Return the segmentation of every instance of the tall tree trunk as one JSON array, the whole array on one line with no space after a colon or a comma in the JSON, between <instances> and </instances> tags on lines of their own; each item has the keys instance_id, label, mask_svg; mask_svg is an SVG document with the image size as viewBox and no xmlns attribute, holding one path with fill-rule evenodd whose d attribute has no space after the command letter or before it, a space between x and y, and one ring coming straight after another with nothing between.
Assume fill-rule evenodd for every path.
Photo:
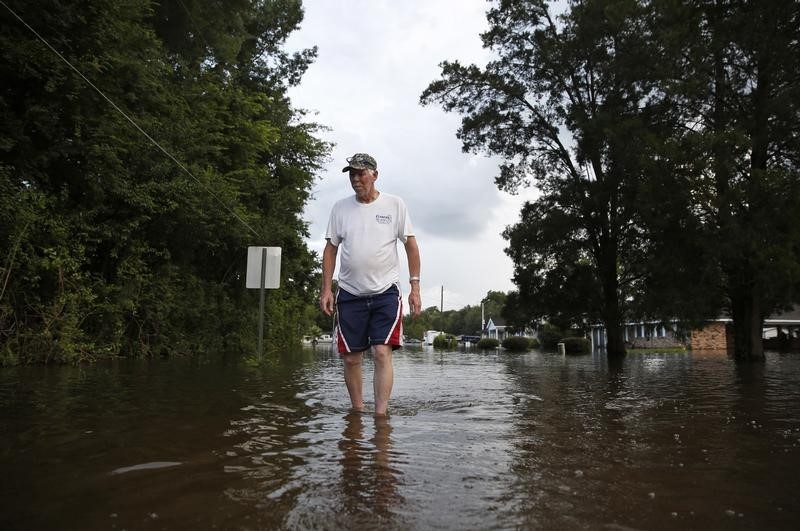
<instances>
[{"instance_id":1,"label":"tall tree trunk","mask_svg":"<svg viewBox=\"0 0 800 531\"><path fill-rule=\"evenodd\" d=\"M625 356L626 352L622 327L621 322L621 311L619 303L619 284L615 267L613 268L604 268L602 282L603 286L604 298L602 317L606 329L607 335L606 351L609 358L620 357Z\"/></svg>"},{"instance_id":2,"label":"tall tree trunk","mask_svg":"<svg viewBox=\"0 0 800 531\"><path fill-rule=\"evenodd\" d=\"M606 346L607 356L610 358L620 358L626 356L626 351L622 329L621 325L617 321L616 323L607 321L605 323L607 334L607 342Z\"/></svg>"},{"instance_id":3,"label":"tall tree trunk","mask_svg":"<svg viewBox=\"0 0 800 531\"><path fill-rule=\"evenodd\" d=\"M764 360L763 341L763 313L770 310L763 307L762 294L758 280L758 265L746 257L733 263L738 265L738 270L728 278L734 280L733 285L729 286L733 319L734 345L733 351L735 359L742 361L755 361ZM750 140L750 172L747 187L748 204L739 207L738 219L734 226L752 226L751 209L758 209L763 196L762 183L767 170L768 158L768 116L767 107L771 84L769 62L770 53L761 49L757 54L756 82L752 96L752 113L747 130ZM745 241L740 243L739 253L757 254L758 241Z\"/></svg>"},{"instance_id":4,"label":"tall tree trunk","mask_svg":"<svg viewBox=\"0 0 800 531\"><path fill-rule=\"evenodd\" d=\"M761 311L761 302L757 289L753 286L741 286L731 295L731 303L733 323L733 333L734 337L733 354L737 361L761 361L765 359L762 340L763 322Z\"/></svg>"}]
</instances>

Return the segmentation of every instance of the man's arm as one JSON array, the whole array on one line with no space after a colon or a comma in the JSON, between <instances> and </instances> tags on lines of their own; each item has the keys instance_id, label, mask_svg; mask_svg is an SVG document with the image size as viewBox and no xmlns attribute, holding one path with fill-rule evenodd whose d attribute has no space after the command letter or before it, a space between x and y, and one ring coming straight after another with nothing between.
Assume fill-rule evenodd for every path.
<instances>
[{"instance_id":1,"label":"man's arm","mask_svg":"<svg viewBox=\"0 0 800 531\"><path fill-rule=\"evenodd\" d=\"M405 247L408 263L411 291L408 298L409 305L412 316L416 317L420 315L421 311L420 278L421 263L419 250L415 236L410 236L406 238Z\"/></svg>"},{"instance_id":2,"label":"man's arm","mask_svg":"<svg viewBox=\"0 0 800 531\"><path fill-rule=\"evenodd\" d=\"M332 290L332 280L338 251L338 247L334 245L328 240L323 252L322 269L322 283L320 297L320 309L327 315L332 315L334 311L334 296Z\"/></svg>"}]
</instances>

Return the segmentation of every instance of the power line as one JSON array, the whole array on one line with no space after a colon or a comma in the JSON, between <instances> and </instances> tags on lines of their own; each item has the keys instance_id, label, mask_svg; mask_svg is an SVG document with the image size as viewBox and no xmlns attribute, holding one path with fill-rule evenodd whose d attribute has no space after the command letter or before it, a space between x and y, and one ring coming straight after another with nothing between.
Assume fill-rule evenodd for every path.
<instances>
[{"instance_id":1,"label":"power line","mask_svg":"<svg viewBox=\"0 0 800 531\"><path fill-rule=\"evenodd\" d=\"M44 44L63 61L100 95L118 112L154 145L169 158L198 184L221 205L256 236L261 238L261 235L254 229L209 188L205 185L183 164L174 156L163 147L130 117L113 101L57 50L32 27L24 20L2 0L0 0L0 3Z\"/></svg>"}]
</instances>

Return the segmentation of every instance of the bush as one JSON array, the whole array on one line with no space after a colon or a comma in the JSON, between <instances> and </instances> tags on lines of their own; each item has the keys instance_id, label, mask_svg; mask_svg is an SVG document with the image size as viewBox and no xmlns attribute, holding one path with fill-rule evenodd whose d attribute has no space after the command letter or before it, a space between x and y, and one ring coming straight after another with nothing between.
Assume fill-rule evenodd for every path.
<instances>
[{"instance_id":1,"label":"bush","mask_svg":"<svg viewBox=\"0 0 800 531\"><path fill-rule=\"evenodd\" d=\"M589 354L591 350L591 344L588 339L581 337L566 337L561 340L565 347L565 352L568 354Z\"/></svg>"},{"instance_id":2,"label":"bush","mask_svg":"<svg viewBox=\"0 0 800 531\"><path fill-rule=\"evenodd\" d=\"M502 347L510 351L525 351L530 349L530 342L529 338L521 336L509 336L503 340Z\"/></svg>"},{"instance_id":3,"label":"bush","mask_svg":"<svg viewBox=\"0 0 800 531\"><path fill-rule=\"evenodd\" d=\"M494 338L483 338L478 341L477 346L480 349L494 349L498 348L500 344L498 340Z\"/></svg>"},{"instance_id":4,"label":"bush","mask_svg":"<svg viewBox=\"0 0 800 531\"><path fill-rule=\"evenodd\" d=\"M434 338L433 347L437 349L453 349L457 348L458 344L456 336L441 334Z\"/></svg>"},{"instance_id":5,"label":"bush","mask_svg":"<svg viewBox=\"0 0 800 531\"><path fill-rule=\"evenodd\" d=\"M531 338L530 341L530 348L532 349L536 349L540 348L540 344L539 340L535 338Z\"/></svg>"},{"instance_id":6,"label":"bush","mask_svg":"<svg viewBox=\"0 0 800 531\"><path fill-rule=\"evenodd\" d=\"M555 326L548 323L545 323L539 331L538 336L542 346L546 349L551 350L555 350L558 344L564 336L562 330Z\"/></svg>"}]
</instances>

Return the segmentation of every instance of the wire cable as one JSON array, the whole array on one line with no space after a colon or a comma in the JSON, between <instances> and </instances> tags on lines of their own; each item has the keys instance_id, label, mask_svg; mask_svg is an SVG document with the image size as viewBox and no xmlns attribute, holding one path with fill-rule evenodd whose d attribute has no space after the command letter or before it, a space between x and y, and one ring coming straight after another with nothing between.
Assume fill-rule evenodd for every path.
<instances>
[{"instance_id":1,"label":"wire cable","mask_svg":"<svg viewBox=\"0 0 800 531\"><path fill-rule=\"evenodd\" d=\"M45 39L2 0L0 0L1 4L45 45L63 61L130 123L154 145L176 164L176 165L188 175L221 205L256 236L261 238L261 235L254 229L208 187L201 182L189 169L159 143L141 127L99 88L91 81L77 68L59 52Z\"/></svg>"}]
</instances>

